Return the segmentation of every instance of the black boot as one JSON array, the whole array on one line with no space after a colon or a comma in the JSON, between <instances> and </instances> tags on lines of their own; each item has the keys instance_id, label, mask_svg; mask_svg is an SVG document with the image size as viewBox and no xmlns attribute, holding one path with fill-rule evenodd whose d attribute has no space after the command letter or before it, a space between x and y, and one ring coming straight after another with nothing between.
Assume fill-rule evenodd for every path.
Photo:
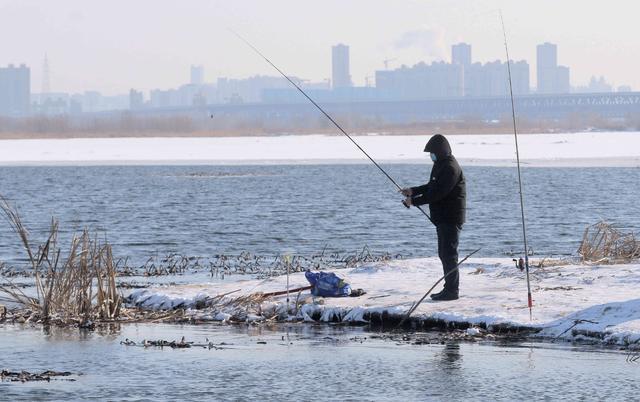
<instances>
[{"instance_id":1,"label":"black boot","mask_svg":"<svg viewBox=\"0 0 640 402\"><path fill-rule=\"evenodd\" d=\"M433 299L440 296L444 293L445 293L445 289L442 289L440 292L434 293L429 296Z\"/></svg>"},{"instance_id":2,"label":"black boot","mask_svg":"<svg viewBox=\"0 0 640 402\"><path fill-rule=\"evenodd\" d=\"M432 300L437 301L447 301L456 300L459 298L458 293L457 291L450 291L446 290L438 294L432 296Z\"/></svg>"}]
</instances>

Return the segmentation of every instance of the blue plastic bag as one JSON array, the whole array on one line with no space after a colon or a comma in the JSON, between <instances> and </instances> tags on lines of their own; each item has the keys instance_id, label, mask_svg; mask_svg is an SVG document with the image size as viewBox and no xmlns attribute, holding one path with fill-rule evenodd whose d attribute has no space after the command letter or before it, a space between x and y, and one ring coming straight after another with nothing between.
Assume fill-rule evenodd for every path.
<instances>
[{"instance_id":1,"label":"blue plastic bag","mask_svg":"<svg viewBox=\"0 0 640 402\"><path fill-rule=\"evenodd\" d=\"M319 272L306 271L305 276L308 281L313 287L311 293L316 296L329 297L342 297L349 296L351 292L351 288L350 285L333 273L329 273L321 271Z\"/></svg>"}]
</instances>

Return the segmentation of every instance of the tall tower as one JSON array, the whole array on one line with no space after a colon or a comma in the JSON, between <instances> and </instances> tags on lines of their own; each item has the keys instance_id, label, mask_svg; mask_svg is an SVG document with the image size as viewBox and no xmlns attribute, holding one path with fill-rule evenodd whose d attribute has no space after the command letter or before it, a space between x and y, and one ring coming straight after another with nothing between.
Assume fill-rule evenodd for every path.
<instances>
[{"instance_id":1,"label":"tall tower","mask_svg":"<svg viewBox=\"0 0 640 402\"><path fill-rule=\"evenodd\" d=\"M204 67L201 65L191 65L190 76L190 82L191 84L200 85L204 84Z\"/></svg>"},{"instance_id":2,"label":"tall tower","mask_svg":"<svg viewBox=\"0 0 640 402\"><path fill-rule=\"evenodd\" d=\"M461 66L462 82L462 95L468 95L470 84L470 80L466 77L469 75L472 62L471 51L471 45L464 43L459 43L452 46L451 51L451 57L452 65L457 65Z\"/></svg>"},{"instance_id":3,"label":"tall tower","mask_svg":"<svg viewBox=\"0 0 640 402\"><path fill-rule=\"evenodd\" d=\"M332 86L334 89L339 88L351 87L352 85L350 73L349 47L343 44L339 44L332 47Z\"/></svg>"},{"instance_id":4,"label":"tall tower","mask_svg":"<svg viewBox=\"0 0 640 402\"><path fill-rule=\"evenodd\" d=\"M42 94L46 94L50 93L50 70L47 53L46 55L45 53L44 62L43 60L42 79L42 87L41 92Z\"/></svg>"},{"instance_id":5,"label":"tall tower","mask_svg":"<svg viewBox=\"0 0 640 402\"><path fill-rule=\"evenodd\" d=\"M31 90L30 71L29 67L23 64L16 66L10 64L7 68L0 67L0 115L19 116L23 116L28 114L30 110L30 94Z\"/></svg>"},{"instance_id":6,"label":"tall tower","mask_svg":"<svg viewBox=\"0 0 640 402\"><path fill-rule=\"evenodd\" d=\"M551 93L556 92L557 58L557 45L546 42L537 46L537 93Z\"/></svg>"},{"instance_id":7,"label":"tall tower","mask_svg":"<svg viewBox=\"0 0 640 402\"><path fill-rule=\"evenodd\" d=\"M458 64L467 67L471 65L471 45L464 43L459 43L452 46L452 55L451 59L453 64Z\"/></svg>"}]
</instances>

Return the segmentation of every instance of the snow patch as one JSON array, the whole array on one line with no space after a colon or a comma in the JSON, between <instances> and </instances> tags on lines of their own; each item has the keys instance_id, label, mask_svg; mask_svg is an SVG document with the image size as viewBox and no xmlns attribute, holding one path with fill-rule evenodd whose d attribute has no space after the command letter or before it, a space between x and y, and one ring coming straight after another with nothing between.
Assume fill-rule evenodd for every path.
<instances>
[{"instance_id":1,"label":"snow patch","mask_svg":"<svg viewBox=\"0 0 640 402\"><path fill-rule=\"evenodd\" d=\"M412 317L422 320L434 320L491 329L496 326L525 327L540 331L535 336L549 339L584 340L624 346L629 348L640 347L640 301L636 287L629 285L640 282L640 264L586 266L577 264L542 268L531 267L531 285L534 302L531 320L527 303L525 276L506 258L472 258L461 267L461 298L455 301L435 302L428 298L417 308ZM335 270L338 275L346 278L352 287L364 289L367 293L361 297L315 298L303 294L295 319L306 321L365 323L373 315L385 315L401 319L408 310L442 274L442 269L436 257L370 264L348 270ZM273 278L269 281L251 280L151 288L133 291L127 299L130 305L148 309L161 310L180 308L193 309L208 299L238 289L244 289L228 297L245 296L252 293L286 290L286 276ZM276 315L285 316L295 311L295 306L290 305L290 311L286 310L286 296L271 298L261 305L262 319ZM303 272L290 275L291 288L307 285ZM238 311L216 311L212 319L226 321ZM258 320L260 316L247 316L247 320Z\"/></svg>"},{"instance_id":2,"label":"snow patch","mask_svg":"<svg viewBox=\"0 0 640 402\"><path fill-rule=\"evenodd\" d=\"M338 135L289 135L285 136L251 137L169 138L98 138L3 140L0 149L0 164L10 165L21 164L174 164L283 163L299 162L306 163L334 163L339 161L368 162L358 149L345 143L343 137ZM522 161L530 166L640 166L640 135L635 132L601 132L587 133L526 134L519 137ZM472 135L448 135L454 147L454 155L466 165L514 165L513 138L508 135ZM377 160L390 162L425 161L423 149L427 136L377 135L358 135L353 138Z\"/></svg>"},{"instance_id":3,"label":"snow patch","mask_svg":"<svg viewBox=\"0 0 640 402\"><path fill-rule=\"evenodd\" d=\"M466 330L466 334L469 336L477 336L481 335L481 331L479 328L471 327Z\"/></svg>"}]
</instances>

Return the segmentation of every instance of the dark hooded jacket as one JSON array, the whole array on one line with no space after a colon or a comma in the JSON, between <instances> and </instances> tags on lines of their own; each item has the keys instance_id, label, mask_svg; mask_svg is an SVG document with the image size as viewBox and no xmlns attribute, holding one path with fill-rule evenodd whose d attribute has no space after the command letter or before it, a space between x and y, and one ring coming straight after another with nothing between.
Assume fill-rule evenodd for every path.
<instances>
[{"instance_id":1,"label":"dark hooded jacket","mask_svg":"<svg viewBox=\"0 0 640 402\"><path fill-rule=\"evenodd\" d=\"M465 223L466 207L466 187L464 175L461 168L452 153L450 145L444 136L437 134L429 140L424 150L426 152L433 152L436 156L436 160L432 168L429 182L425 185L412 188L412 203L417 206L429 203L431 218L435 224L446 223L461 224Z\"/></svg>"}]
</instances>

